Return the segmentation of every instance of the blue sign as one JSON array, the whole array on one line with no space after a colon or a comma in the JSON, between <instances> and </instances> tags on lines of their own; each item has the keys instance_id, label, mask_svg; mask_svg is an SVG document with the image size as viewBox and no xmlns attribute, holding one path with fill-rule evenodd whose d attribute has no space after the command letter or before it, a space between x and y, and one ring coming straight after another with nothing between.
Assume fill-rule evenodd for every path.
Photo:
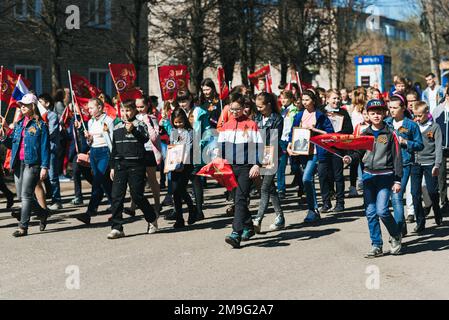
<instances>
[{"instance_id":1,"label":"blue sign","mask_svg":"<svg viewBox=\"0 0 449 320\"><path fill-rule=\"evenodd\" d=\"M386 56L358 56L354 57L355 65L382 65L391 63L391 61L390 57Z\"/></svg>"}]
</instances>

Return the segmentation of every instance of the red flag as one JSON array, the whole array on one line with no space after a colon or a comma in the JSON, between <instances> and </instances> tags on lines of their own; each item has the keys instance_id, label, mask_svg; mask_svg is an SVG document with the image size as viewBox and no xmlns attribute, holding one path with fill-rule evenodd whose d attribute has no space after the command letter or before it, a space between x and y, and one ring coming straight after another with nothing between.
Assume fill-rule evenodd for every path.
<instances>
[{"instance_id":1,"label":"red flag","mask_svg":"<svg viewBox=\"0 0 449 320\"><path fill-rule=\"evenodd\" d=\"M263 67L255 72L249 75L248 78L253 85L259 90L258 82L261 78L265 79L266 87L266 91L270 93L272 85L271 69L269 65Z\"/></svg>"},{"instance_id":2,"label":"red flag","mask_svg":"<svg viewBox=\"0 0 449 320\"><path fill-rule=\"evenodd\" d=\"M159 72L159 78L163 99L165 101L172 99L176 99L178 91L187 91L189 83L190 77L187 66L183 65L177 65L175 66L165 66L159 67L158 74Z\"/></svg>"},{"instance_id":3,"label":"red flag","mask_svg":"<svg viewBox=\"0 0 449 320\"><path fill-rule=\"evenodd\" d=\"M227 83L225 79L225 73L223 68L219 66L218 71L217 77L218 79L218 85L220 94L220 98L221 100L225 100L229 95L229 88Z\"/></svg>"},{"instance_id":4,"label":"red flag","mask_svg":"<svg viewBox=\"0 0 449 320\"><path fill-rule=\"evenodd\" d=\"M2 91L0 96L1 100L7 103L9 103L13 92L16 86L16 84L20 76L11 71L5 68L4 67L0 73L0 87L1 91ZM25 85L29 88L30 88L31 84L31 82L22 76L21 78Z\"/></svg>"},{"instance_id":5,"label":"red flag","mask_svg":"<svg viewBox=\"0 0 449 320\"><path fill-rule=\"evenodd\" d=\"M89 82L86 78L83 77L76 74L71 74L71 78L73 89L74 92L77 97L86 98L90 98L97 97L101 94L101 90L100 90Z\"/></svg>"},{"instance_id":6,"label":"red flag","mask_svg":"<svg viewBox=\"0 0 449 320\"><path fill-rule=\"evenodd\" d=\"M367 150L372 151L374 147L374 142L375 140L373 136L356 136L352 134L341 134L334 133L330 134L326 134L315 136L311 138L311 142L332 153L336 153L340 150Z\"/></svg>"},{"instance_id":7,"label":"red flag","mask_svg":"<svg viewBox=\"0 0 449 320\"><path fill-rule=\"evenodd\" d=\"M121 101L133 100L138 99L144 97L141 91L135 87L135 83L137 78L135 67L133 64L109 64L110 71Z\"/></svg>"},{"instance_id":8,"label":"red flag","mask_svg":"<svg viewBox=\"0 0 449 320\"><path fill-rule=\"evenodd\" d=\"M230 165L226 160L219 158L215 158L212 162L201 169L196 175L203 176L213 178L222 186L224 186L228 191L232 191L234 189L238 187L237 181Z\"/></svg>"}]
</instances>

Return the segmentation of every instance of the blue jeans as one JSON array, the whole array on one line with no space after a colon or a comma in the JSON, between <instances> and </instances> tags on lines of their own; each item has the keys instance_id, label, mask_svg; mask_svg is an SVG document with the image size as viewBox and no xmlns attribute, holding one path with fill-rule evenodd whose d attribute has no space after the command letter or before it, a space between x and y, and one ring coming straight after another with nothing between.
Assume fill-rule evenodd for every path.
<instances>
[{"instance_id":1,"label":"blue jeans","mask_svg":"<svg viewBox=\"0 0 449 320\"><path fill-rule=\"evenodd\" d=\"M303 175L302 179L306 196L307 205L309 210L313 210L318 209L318 205L316 192L314 180L314 177L318 163L318 155L306 157L300 156L299 160L303 168Z\"/></svg>"},{"instance_id":2,"label":"blue jeans","mask_svg":"<svg viewBox=\"0 0 449 320\"><path fill-rule=\"evenodd\" d=\"M288 161L289 156L287 152L288 142L284 141L279 141L280 145L282 152L282 153L279 159L279 163L277 175L277 182L278 192L286 192L285 173Z\"/></svg>"},{"instance_id":3,"label":"blue jeans","mask_svg":"<svg viewBox=\"0 0 449 320\"><path fill-rule=\"evenodd\" d=\"M61 202L60 184L59 180L58 167L58 157L57 152L51 152L50 155L50 160L49 177L51 185L52 195L52 201L53 203L57 203Z\"/></svg>"},{"instance_id":4,"label":"blue jeans","mask_svg":"<svg viewBox=\"0 0 449 320\"><path fill-rule=\"evenodd\" d=\"M108 169L110 154L108 147L103 147L99 148L90 148L90 159L93 176L92 187L92 192L91 199L88 206L88 214L92 214L96 213L102 197L104 191L108 198L110 203L112 198L111 195L112 187L112 183L109 176L109 171Z\"/></svg>"},{"instance_id":5,"label":"blue jeans","mask_svg":"<svg viewBox=\"0 0 449 320\"><path fill-rule=\"evenodd\" d=\"M391 199L394 213L394 218L400 229L406 227L405 223L404 208L403 198L407 185L410 175L411 170L411 166L403 166L403 174L401 182L401 189L399 193L392 193Z\"/></svg>"},{"instance_id":6,"label":"blue jeans","mask_svg":"<svg viewBox=\"0 0 449 320\"><path fill-rule=\"evenodd\" d=\"M389 199L390 199L394 182L393 176L387 176L383 175L381 176L375 176L364 181L364 200L365 208L372 245L381 248L383 244L380 224L379 219L380 218L386 227L389 233L392 237L396 237L400 234L401 230L389 211Z\"/></svg>"}]
</instances>

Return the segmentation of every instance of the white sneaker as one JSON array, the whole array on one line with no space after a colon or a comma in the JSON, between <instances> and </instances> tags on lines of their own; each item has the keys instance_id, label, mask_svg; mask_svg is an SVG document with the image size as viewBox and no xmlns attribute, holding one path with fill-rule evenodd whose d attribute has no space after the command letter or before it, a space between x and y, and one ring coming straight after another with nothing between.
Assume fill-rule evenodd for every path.
<instances>
[{"instance_id":1,"label":"white sneaker","mask_svg":"<svg viewBox=\"0 0 449 320\"><path fill-rule=\"evenodd\" d=\"M359 195L356 188L357 187L351 186L349 190L349 197L358 197Z\"/></svg>"},{"instance_id":2,"label":"white sneaker","mask_svg":"<svg viewBox=\"0 0 449 320\"><path fill-rule=\"evenodd\" d=\"M399 255L402 247L402 236L403 235L399 234L398 238L391 237L391 248L390 253L393 255Z\"/></svg>"},{"instance_id":3,"label":"white sneaker","mask_svg":"<svg viewBox=\"0 0 449 320\"><path fill-rule=\"evenodd\" d=\"M261 225L262 221L255 219L253 220L254 230L256 234L260 234L261 232Z\"/></svg>"},{"instance_id":4,"label":"white sneaker","mask_svg":"<svg viewBox=\"0 0 449 320\"><path fill-rule=\"evenodd\" d=\"M123 238L125 237L125 233L123 231L115 230L115 229L113 230L108 234L107 238L111 240L116 239Z\"/></svg>"},{"instance_id":5,"label":"white sneaker","mask_svg":"<svg viewBox=\"0 0 449 320\"><path fill-rule=\"evenodd\" d=\"M158 226L157 219L155 222L151 223L149 223L148 228L148 232L146 233L150 234L154 234L157 233L159 229L158 230Z\"/></svg>"},{"instance_id":6,"label":"white sneaker","mask_svg":"<svg viewBox=\"0 0 449 320\"><path fill-rule=\"evenodd\" d=\"M55 211L63 209L63 207L61 203L55 202L57 203L52 204L48 209L51 211Z\"/></svg>"}]
</instances>

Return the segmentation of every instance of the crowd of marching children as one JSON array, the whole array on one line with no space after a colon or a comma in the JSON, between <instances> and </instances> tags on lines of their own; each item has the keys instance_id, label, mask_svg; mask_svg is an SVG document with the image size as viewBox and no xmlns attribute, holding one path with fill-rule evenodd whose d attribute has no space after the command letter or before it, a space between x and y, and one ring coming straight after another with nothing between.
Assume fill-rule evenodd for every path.
<instances>
[{"instance_id":1,"label":"crowd of marching children","mask_svg":"<svg viewBox=\"0 0 449 320\"><path fill-rule=\"evenodd\" d=\"M345 167L349 168L349 197L357 197L362 189L371 242L367 258L378 257L384 253L380 224L381 220L390 234L391 254L401 254L402 238L408 234L407 225L415 223L413 232L419 234L426 229L426 218L433 209L435 224L439 227L449 207L446 180L446 163L449 156L449 89L437 85L433 73L426 77L428 87L425 91L397 76L390 94L384 95L377 89L358 87L353 90L325 90L321 88L302 90L294 83L282 89L279 97L264 90L264 78L259 85L260 93L252 95L248 87L241 85L233 88L227 100L221 105L214 82L210 79L203 80L198 96L186 91L178 92L177 97L158 106L157 97L145 97L121 103L121 118L113 119L104 112L105 103L111 103L105 95L90 99L88 105L90 120L86 121L76 112L68 127L61 126L60 119L66 107L72 108L69 91L59 90L57 96L27 94L19 101L20 113L11 126L2 118L1 143L12 150L10 163L21 208L12 211L12 215L20 221L13 237L27 236L31 216L36 215L42 232L46 229L49 213L62 209L60 178L70 162L74 187L73 205L84 205L81 179L87 180L93 187L86 212L75 217L84 224L89 225L103 198L107 198L112 229L107 238L116 239L125 237L123 213L134 217L138 208L144 213L148 234L157 233L159 216L163 207L175 207L164 215L166 220L175 220L173 228L182 229L204 219L208 204L204 200L205 179L197 174L214 156L228 161L238 186L223 196L234 203L225 210L233 219L232 233L225 238L225 242L236 248L262 230L263 221L271 200L276 215L269 230L282 230L286 225L282 202L287 198L286 167L290 163L297 192L294 197L308 206L304 223L319 223L322 214L345 212ZM373 150L341 150L335 154L312 144L307 155L295 153L293 128L309 129L312 136L335 133L375 137ZM260 156L261 150L271 146L277 148L278 164L275 170L266 170ZM183 144L182 160L167 173L164 165L169 148ZM7 208L13 208L14 196L5 184L2 174L0 189L7 198ZM258 212L249 211L249 198L260 198ZM152 189L153 206L144 195L146 184ZM132 201L128 208L123 207L128 187ZM337 129L331 119L336 114L343 120ZM44 121L40 115L38 103L48 111ZM188 207L188 219L184 221L183 204ZM161 189L166 189L167 196L161 201ZM317 197L316 181L320 186L321 197ZM51 206L47 207L46 197L51 198Z\"/></svg>"}]
</instances>

